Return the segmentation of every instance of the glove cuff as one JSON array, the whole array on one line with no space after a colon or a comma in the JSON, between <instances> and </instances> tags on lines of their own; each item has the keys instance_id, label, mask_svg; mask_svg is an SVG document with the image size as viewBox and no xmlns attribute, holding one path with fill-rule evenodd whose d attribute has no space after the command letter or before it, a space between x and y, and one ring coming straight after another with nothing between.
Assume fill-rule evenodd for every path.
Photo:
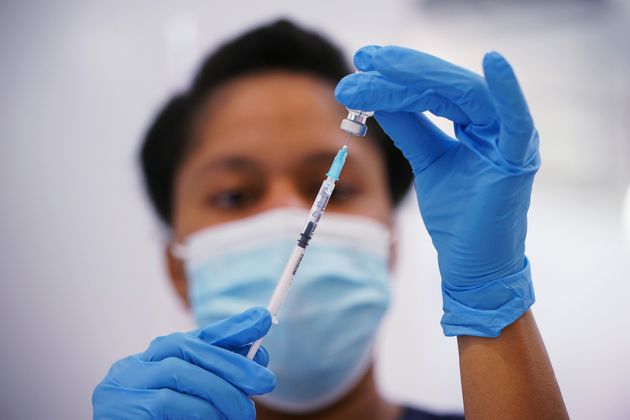
<instances>
[{"instance_id":1,"label":"glove cuff","mask_svg":"<svg viewBox=\"0 0 630 420\"><path fill-rule=\"evenodd\" d=\"M523 315L535 301L529 262L525 256L523 269L518 273L480 285L466 287L450 285L447 281L442 280L443 308L444 312L441 322L445 336L458 336L462 335L486 337L497 337L505 327L511 324Z\"/></svg>"}]
</instances>

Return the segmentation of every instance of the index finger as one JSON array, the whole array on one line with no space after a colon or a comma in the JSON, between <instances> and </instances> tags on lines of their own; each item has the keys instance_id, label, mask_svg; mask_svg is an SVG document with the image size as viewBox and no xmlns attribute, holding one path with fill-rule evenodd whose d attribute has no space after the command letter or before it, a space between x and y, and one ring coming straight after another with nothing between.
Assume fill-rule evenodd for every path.
<instances>
[{"instance_id":1,"label":"index finger","mask_svg":"<svg viewBox=\"0 0 630 420\"><path fill-rule=\"evenodd\" d=\"M357 50L354 61L358 69L364 71L376 71L392 82L408 87L412 90L421 93L433 91L454 103L469 117L473 124L482 125L492 123L496 118L492 99L484 78L478 74L429 54L406 48L394 46L383 47L370 46Z\"/></svg>"},{"instance_id":2,"label":"index finger","mask_svg":"<svg viewBox=\"0 0 630 420\"><path fill-rule=\"evenodd\" d=\"M193 334L208 343L214 345L231 350L239 349L243 346L251 343L266 335L271 326L271 317L269 311L262 307L252 307L243 312L216 322L193 332Z\"/></svg>"},{"instance_id":3,"label":"index finger","mask_svg":"<svg viewBox=\"0 0 630 420\"><path fill-rule=\"evenodd\" d=\"M275 382L275 375L268 369L255 362L248 359L242 355L220 347L209 344L190 334L176 333L155 339L146 351L137 356L141 359L150 362L160 361L169 358L178 358L200 367L223 378L248 394L256 394L259 389L268 390L273 389Z\"/></svg>"}]
</instances>

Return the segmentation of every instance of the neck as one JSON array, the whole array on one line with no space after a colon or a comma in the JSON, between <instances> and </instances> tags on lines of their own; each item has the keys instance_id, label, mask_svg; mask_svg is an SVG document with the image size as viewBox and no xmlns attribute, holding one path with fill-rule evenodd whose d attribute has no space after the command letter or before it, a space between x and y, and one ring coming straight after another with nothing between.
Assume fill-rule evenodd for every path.
<instances>
[{"instance_id":1,"label":"neck","mask_svg":"<svg viewBox=\"0 0 630 420\"><path fill-rule=\"evenodd\" d=\"M306 420L335 420L360 418L366 420L393 420L399 417L401 408L390 403L385 400L379 395L374 378L373 372L373 368L371 367L356 386L347 394L339 400L331 405L320 410L314 412L299 414L290 414L276 411L257 402L256 406L257 416L257 420L291 420L295 419Z\"/></svg>"}]
</instances>

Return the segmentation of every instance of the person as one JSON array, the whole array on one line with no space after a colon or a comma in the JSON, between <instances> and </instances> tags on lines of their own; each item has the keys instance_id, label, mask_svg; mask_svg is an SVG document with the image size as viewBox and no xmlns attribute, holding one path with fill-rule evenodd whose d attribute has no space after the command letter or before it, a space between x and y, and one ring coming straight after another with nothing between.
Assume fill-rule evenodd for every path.
<instances>
[{"instance_id":1,"label":"person","mask_svg":"<svg viewBox=\"0 0 630 420\"><path fill-rule=\"evenodd\" d=\"M141 150L141 162L149 198L173 236L164 253L174 288L194 315L200 329L156 338L144 352L116 361L93 393L93 418L324 419L415 419L458 418L462 415L440 416L389 402L378 393L372 367L372 341L389 303L388 277L397 250L391 239L393 212L414 181L423 221L437 251L443 291L443 329L446 336L457 336L465 416L469 418L568 418L548 357L530 309L534 299L529 263L524 253L526 218L534 174L539 167L538 136L512 69L502 56L493 52L484 56L484 77L424 53L399 47L364 47L353 56L358 72L353 73L336 47L320 35L282 20L254 29L225 44L205 60L188 90L170 99L149 128ZM269 312L264 308L333 156L346 139L339 126L346 113L344 107L375 112L365 139L353 139L347 164L273 328ZM453 120L456 138L448 137L421 114L425 111ZM245 357L252 341L265 337L253 360Z\"/></svg>"}]
</instances>

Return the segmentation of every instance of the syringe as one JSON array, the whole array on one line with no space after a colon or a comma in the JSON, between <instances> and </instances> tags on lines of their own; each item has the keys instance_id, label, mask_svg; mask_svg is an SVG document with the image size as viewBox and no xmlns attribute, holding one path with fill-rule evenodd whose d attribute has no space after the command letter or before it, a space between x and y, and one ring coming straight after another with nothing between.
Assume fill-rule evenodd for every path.
<instances>
[{"instance_id":1,"label":"syringe","mask_svg":"<svg viewBox=\"0 0 630 420\"><path fill-rule=\"evenodd\" d=\"M271 315L273 324L278 324L277 315L287 295L289 289L302 260L306 249L315 231L328 203L345 162L348 152L348 143L352 135L364 136L367 131L366 120L373 113L349 110L348 117L342 121L341 128L349 134L346 144L339 149L312 205L305 225L277 283L267 307ZM252 344L246 357L252 361L264 338L260 338Z\"/></svg>"}]
</instances>

